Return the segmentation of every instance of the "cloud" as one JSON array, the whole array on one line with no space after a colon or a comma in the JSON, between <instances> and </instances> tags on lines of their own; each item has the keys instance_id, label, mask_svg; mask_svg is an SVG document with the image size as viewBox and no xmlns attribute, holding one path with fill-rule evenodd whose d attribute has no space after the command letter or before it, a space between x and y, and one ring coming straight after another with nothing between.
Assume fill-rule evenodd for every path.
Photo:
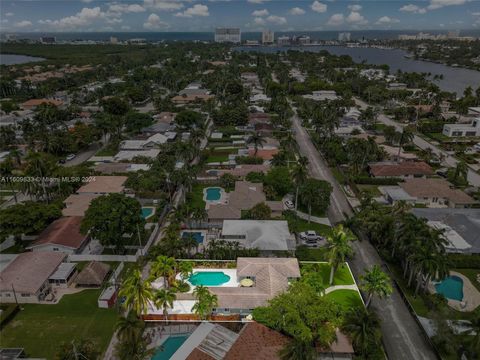
<instances>
[{"instance_id":1,"label":"cloud","mask_svg":"<svg viewBox=\"0 0 480 360\"><path fill-rule=\"evenodd\" d=\"M13 25L17 28L26 28L32 26L32 22L27 20L24 20L17 22Z\"/></svg>"},{"instance_id":2,"label":"cloud","mask_svg":"<svg viewBox=\"0 0 480 360\"><path fill-rule=\"evenodd\" d=\"M392 18L388 16L382 16L377 20L375 24L379 25L388 24L398 23L401 21L395 18Z\"/></svg>"},{"instance_id":3,"label":"cloud","mask_svg":"<svg viewBox=\"0 0 480 360\"><path fill-rule=\"evenodd\" d=\"M159 16L157 14L151 13L148 17L146 21L143 25L145 29L153 30L164 29L169 27L169 24L161 20Z\"/></svg>"},{"instance_id":4,"label":"cloud","mask_svg":"<svg viewBox=\"0 0 480 360\"><path fill-rule=\"evenodd\" d=\"M182 12L176 13L175 16L180 17L185 17L190 18L194 16L200 16L205 17L210 15L209 12L208 6L200 4L195 4L193 7L189 8Z\"/></svg>"},{"instance_id":5,"label":"cloud","mask_svg":"<svg viewBox=\"0 0 480 360\"><path fill-rule=\"evenodd\" d=\"M427 9L432 10L438 9L446 6L461 5L465 4L468 1L466 0L430 0L430 4L427 7Z\"/></svg>"},{"instance_id":6,"label":"cloud","mask_svg":"<svg viewBox=\"0 0 480 360\"><path fill-rule=\"evenodd\" d=\"M138 4L126 4L114 3L109 5L108 11L114 13L137 13L144 12L145 8L142 6Z\"/></svg>"},{"instance_id":7,"label":"cloud","mask_svg":"<svg viewBox=\"0 0 480 360\"><path fill-rule=\"evenodd\" d=\"M14 13L12 12L8 12L4 14L6 15L4 16L10 17L14 15Z\"/></svg>"},{"instance_id":8,"label":"cloud","mask_svg":"<svg viewBox=\"0 0 480 360\"><path fill-rule=\"evenodd\" d=\"M128 25L122 25L121 28L123 30L129 30L132 28Z\"/></svg>"},{"instance_id":9,"label":"cloud","mask_svg":"<svg viewBox=\"0 0 480 360\"><path fill-rule=\"evenodd\" d=\"M425 8L421 8L418 6L413 4L409 4L400 8L399 11L406 12L408 12L418 14L422 14L426 13L426 9Z\"/></svg>"},{"instance_id":10,"label":"cloud","mask_svg":"<svg viewBox=\"0 0 480 360\"><path fill-rule=\"evenodd\" d=\"M343 24L345 19L344 20L344 15L340 13L338 13L332 15L327 22L327 25L334 26L338 26Z\"/></svg>"},{"instance_id":11,"label":"cloud","mask_svg":"<svg viewBox=\"0 0 480 360\"><path fill-rule=\"evenodd\" d=\"M250 3L255 4L263 4L264 2L271 1L269 0L246 0Z\"/></svg>"},{"instance_id":12,"label":"cloud","mask_svg":"<svg viewBox=\"0 0 480 360\"><path fill-rule=\"evenodd\" d=\"M177 1L167 0L144 0L144 7L157 10L160 11L177 11L183 8L184 6L181 2Z\"/></svg>"},{"instance_id":13,"label":"cloud","mask_svg":"<svg viewBox=\"0 0 480 360\"><path fill-rule=\"evenodd\" d=\"M262 26L266 25L266 23L265 19L264 19L260 17L256 17L254 20L254 23L257 25Z\"/></svg>"},{"instance_id":14,"label":"cloud","mask_svg":"<svg viewBox=\"0 0 480 360\"><path fill-rule=\"evenodd\" d=\"M354 5L348 5L348 9L352 11L356 11L357 12L361 10L362 8L362 6L357 4L352 4Z\"/></svg>"},{"instance_id":15,"label":"cloud","mask_svg":"<svg viewBox=\"0 0 480 360\"><path fill-rule=\"evenodd\" d=\"M85 3L89 3L93 1L94 0L81 0L81 2Z\"/></svg>"},{"instance_id":16,"label":"cloud","mask_svg":"<svg viewBox=\"0 0 480 360\"><path fill-rule=\"evenodd\" d=\"M312 3L311 8L312 10L319 13L323 13L327 11L327 5L320 2L316 0Z\"/></svg>"},{"instance_id":17,"label":"cloud","mask_svg":"<svg viewBox=\"0 0 480 360\"><path fill-rule=\"evenodd\" d=\"M290 8L289 13L292 15L301 15L305 14L305 10L302 10L304 9L297 7L295 7L291 9Z\"/></svg>"},{"instance_id":18,"label":"cloud","mask_svg":"<svg viewBox=\"0 0 480 360\"><path fill-rule=\"evenodd\" d=\"M264 10L256 10L252 12L252 16L260 17L269 15L269 11L266 9L262 9Z\"/></svg>"},{"instance_id":19,"label":"cloud","mask_svg":"<svg viewBox=\"0 0 480 360\"><path fill-rule=\"evenodd\" d=\"M106 14L100 10L100 7L96 7L92 8L84 8L79 12L77 14L56 20L49 20L51 19L37 21L41 24L50 26L60 30L70 29L74 29L80 27L89 25L97 20L106 18L110 21L113 21Z\"/></svg>"},{"instance_id":20,"label":"cloud","mask_svg":"<svg viewBox=\"0 0 480 360\"><path fill-rule=\"evenodd\" d=\"M278 16L274 15L271 15L266 18L266 20L267 22L278 25L282 25L287 23L287 21L285 17Z\"/></svg>"},{"instance_id":21,"label":"cloud","mask_svg":"<svg viewBox=\"0 0 480 360\"><path fill-rule=\"evenodd\" d=\"M356 25L364 25L368 24L368 20L365 19L363 15L362 15L358 12L353 11L347 16L346 20L348 23Z\"/></svg>"},{"instance_id":22,"label":"cloud","mask_svg":"<svg viewBox=\"0 0 480 360\"><path fill-rule=\"evenodd\" d=\"M480 12L474 12L470 14L473 16L480 16Z\"/></svg>"}]
</instances>

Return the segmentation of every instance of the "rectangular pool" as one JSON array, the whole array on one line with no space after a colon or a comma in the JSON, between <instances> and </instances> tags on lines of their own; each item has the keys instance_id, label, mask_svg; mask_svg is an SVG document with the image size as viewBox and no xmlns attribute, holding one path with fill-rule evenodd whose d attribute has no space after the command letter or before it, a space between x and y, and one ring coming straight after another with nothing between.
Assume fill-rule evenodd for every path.
<instances>
[{"instance_id":1,"label":"rectangular pool","mask_svg":"<svg viewBox=\"0 0 480 360\"><path fill-rule=\"evenodd\" d=\"M207 188L206 191L206 200L211 201L218 201L221 197L221 188L217 187L213 187L211 188Z\"/></svg>"},{"instance_id":2,"label":"rectangular pool","mask_svg":"<svg viewBox=\"0 0 480 360\"><path fill-rule=\"evenodd\" d=\"M184 239L188 237L191 233L191 235L197 241L197 243L202 244L204 240L204 236L202 232L188 232L186 231L182 233L182 238Z\"/></svg>"},{"instance_id":3,"label":"rectangular pool","mask_svg":"<svg viewBox=\"0 0 480 360\"><path fill-rule=\"evenodd\" d=\"M159 348L156 352L151 359L154 360L169 360L186 340L188 339L189 335L172 335L167 338Z\"/></svg>"}]
</instances>

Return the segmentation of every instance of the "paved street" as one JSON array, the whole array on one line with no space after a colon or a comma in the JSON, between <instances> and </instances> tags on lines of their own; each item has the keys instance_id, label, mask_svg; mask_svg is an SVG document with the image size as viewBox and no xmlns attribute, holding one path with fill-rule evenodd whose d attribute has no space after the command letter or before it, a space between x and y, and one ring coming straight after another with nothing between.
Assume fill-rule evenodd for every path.
<instances>
[{"instance_id":1,"label":"paved street","mask_svg":"<svg viewBox=\"0 0 480 360\"><path fill-rule=\"evenodd\" d=\"M92 157L99 150L100 146L98 143L93 143L88 149L81 152L77 154L76 155L72 160L68 161L64 164L62 164L62 166L69 167L79 165L83 163Z\"/></svg>"},{"instance_id":2,"label":"paved street","mask_svg":"<svg viewBox=\"0 0 480 360\"><path fill-rule=\"evenodd\" d=\"M423 149L431 148L433 153L438 154L442 153L445 157L444 164L450 167L455 167L459 161L455 157L450 155L445 151L436 146L428 141L416 135L415 135L413 141L416 146ZM398 131L402 131L402 129L405 125L397 122L393 120L389 117L384 114L380 114L378 117L379 121L386 125L394 126ZM480 186L480 175L471 169L469 169L467 178L470 184L476 186ZM355 101L362 110L368 106L366 103L359 99L355 98Z\"/></svg>"},{"instance_id":3,"label":"paved street","mask_svg":"<svg viewBox=\"0 0 480 360\"><path fill-rule=\"evenodd\" d=\"M404 303L398 290L394 289L393 294L386 300L374 300L372 305L382 320L382 330L385 347L389 358L405 360L419 359L436 359L435 354L425 339L421 330ZM301 125L301 120L295 115L292 119L294 129L301 154L309 158L309 170L312 177L329 181L333 187L331 202L328 214L331 221L335 223L345 219L345 215L350 216L352 212L346 198L325 162L313 144L308 134ZM383 264L381 259L372 245L366 241L356 241L354 244L355 256L350 265L358 282L358 276L363 273L364 269L376 264Z\"/></svg>"}]
</instances>

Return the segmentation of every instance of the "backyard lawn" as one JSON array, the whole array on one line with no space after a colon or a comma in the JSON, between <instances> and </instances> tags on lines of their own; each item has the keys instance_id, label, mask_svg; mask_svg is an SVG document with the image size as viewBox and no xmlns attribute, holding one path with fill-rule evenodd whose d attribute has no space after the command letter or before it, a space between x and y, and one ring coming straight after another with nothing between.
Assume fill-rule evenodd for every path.
<instances>
[{"instance_id":1,"label":"backyard lawn","mask_svg":"<svg viewBox=\"0 0 480 360\"><path fill-rule=\"evenodd\" d=\"M96 343L100 352L104 352L109 344L118 316L117 312L113 309L99 309L96 302L102 290L96 289L94 290L84 290L79 293L64 296L58 304L52 305L26 304L22 305L23 309L3 328L0 340L0 347L23 347L29 357L52 359L62 342L70 342L75 339L89 338Z\"/></svg>"},{"instance_id":2,"label":"backyard lawn","mask_svg":"<svg viewBox=\"0 0 480 360\"><path fill-rule=\"evenodd\" d=\"M205 209L206 204L204 200L203 199L204 194L203 193L203 189L209 186L200 184L196 184L192 187L192 191L188 194L188 203L191 207L196 209L198 208Z\"/></svg>"},{"instance_id":3,"label":"backyard lawn","mask_svg":"<svg viewBox=\"0 0 480 360\"><path fill-rule=\"evenodd\" d=\"M340 289L341 290L336 290L332 292L325 295L325 297L332 300L342 306L345 310L349 310L355 307L360 307L364 306L361 298L358 292L354 290Z\"/></svg>"},{"instance_id":4,"label":"backyard lawn","mask_svg":"<svg viewBox=\"0 0 480 360\"><path fill-rule=\"evenodd\" d=\"M331 268L330 264L325 262L325 263L310 264L306 263L302 263L302 274L304 270L307 272L314 271L320 274L323 284L322 284L325 288L329 287L329 281ZM354 285L355 283L350 271L346 264L341 264L335 272L333 285Z\"/></svg>"}]
</instances>

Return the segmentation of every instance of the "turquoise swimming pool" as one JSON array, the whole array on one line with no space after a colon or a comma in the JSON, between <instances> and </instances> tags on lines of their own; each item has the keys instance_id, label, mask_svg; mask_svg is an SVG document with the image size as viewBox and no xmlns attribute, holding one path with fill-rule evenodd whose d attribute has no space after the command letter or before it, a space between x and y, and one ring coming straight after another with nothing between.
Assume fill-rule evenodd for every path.
<instances>
[{"instance_id":1,"label":"turquoise swimming pool","mask_svg":"<svg viewBox=\"0 0 480 360\"><path fill-rule=\"evenodd\" d=\"M220 271L205 272L199 271L201 272L196 272L189 277L189 281L192 285L196 286L200 285L207 286L219 286L229 281L231 277Z\"/></svg>"},{"instance_id":2,"label":"turquoise swimming pool","mask_svg":"<svg viewBox=\"0 0 480 360\"><path fill-rule=\"evenodd\" d=\"M463 301L463 281L460 277L452 275L446 278L441 282L435 285L435 290L436 288L437 293L441 294L447 298L452 300Z\"/></svg>"},{"instance_id":3,"label":"turquoise swimming pool","mask_svg":"<svg viewBox=\"0 0 480 360\"><path fill-rule=\"evenodd\" d=\"M204 239L204 236L202 232L188 232L186 231L182 233L182 238L184 239L191 235L199 244L203 243Z\"/></svg>"},{"instance_id":4,"label":"turquoise swimming pool","mask_svg":"<svg viewBox=\"0 0 480 360\"><path fill-rule=\"evenodd\" d=\"M221 188L217 187L210 187L212 188L208 188L204 191L206 191L206 200L211 201L216 201L220 200L221 196Z\"/></svg>"},{"instance_id":5,"label":"turquoise swimming pool","mask_svg":"<svg viewBox=\"0 0 480 360\"><path fill-rule=\"evenodd\" d=\"M189 335L173 335L175 336L170 336L165 340L161 346L153 356L151 359L154 360L169 360L185 341L188 339Z\"/></svg>"},{"instance_id":6,"label":"turquoise swimming pool","mask_svg":"<svg viewBox=\"0 0 480 360\"><path fill-rule=\"evenodd\" d=\"M154 211L154 208L152 207L142 207L141 211L142 213L142 218L146 219L153 215Z\"/></svg>"}]
</instances>

